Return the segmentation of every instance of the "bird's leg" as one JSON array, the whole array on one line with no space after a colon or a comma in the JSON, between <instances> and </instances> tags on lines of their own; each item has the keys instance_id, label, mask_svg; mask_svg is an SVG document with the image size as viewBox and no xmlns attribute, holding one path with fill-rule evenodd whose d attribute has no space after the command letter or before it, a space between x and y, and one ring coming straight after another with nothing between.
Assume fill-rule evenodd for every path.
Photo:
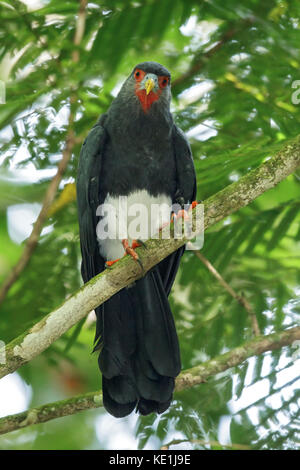
<instances>
[{"instance_id":1,"label":"bird's leg","mask_svg":"<svg viewBox=\"0 0 300 470\"><path fill-rule=\"evenodd\" d=\"M144 272L144 269L141 260L140 260L138 255L135 251L135 248L139 246L140 246L139 241L137 240L133 240L132 247L130 247L128 240L129 239L123 239L122 242L125 252L125 254L129 254L140 266L143 272Z\"/></svg>"},{"instance_id":2,"label":"bird's leg","mask_svg":"<svg viewBox=\"0 0 300 470\"><path fill-rule=\"evenodd\" d=\"M122 242L122 244L126 254L129 254L133 259L137 261L139 257L138 258L138 254L135 252L135 248L137 247L136 243L134 247L130 247L128 239L123 239Z\"/></svg>"},{"instance_id":3,"label":"bird's leg","mask_svg":"<svg viewBox=\"0 0 300 470\"><path fill-rule=\"evenodd\" d=\"M199 203L200 202L194 201L193 201L190 206L189 210L191 210L195 208Z\"/></svg>"},{"instance_id":4,"label":"bird's leg","mask_svg":"<svg viewBox=\"0 0 300 470\"><path fill-rule=\"evenodd\" d=\"M175 220L178 218L183 217L185 221L189 219L189 217L187 213L188 212L183 209L181 209L181 211L180 209L176 215L175 212L172 212L170 220L170 222L167 222L163 223L159 229L159 232L163 230L166 226L170 225Z\"/></svg>"},{"instance_id":5,"label":"bird's leg","mask_svg":"<svg viewBox=\"0 0 300 470\"><path fill-rule=\"evenodd\" d=\"M182 217L185 220L189 220L190 218L188 212L189 211L193 209L199 204L197 201L193 201L190 206L187 212L185 209L180 209L176 215L173 211L170 219L170 223L174 222L174 220L178 220L177 219ZM164 228L169 225L169 222L166 222L162 224L163 225L159 228L159 232L163 230L163 228Z\"/></svg>"},{"instance_id":6,"label":"bird's leg","mask_svg":"<svg viewBox=\"0 0 300 470\"><path fill-rule=\"evenodd\" d=\"M185 209L180 209L177 214L176 214L173 213L172 217L173 215L175 219L182 218L185 220L189 220L190 218L188 212L194 209L198 204L198 202L197 201L193 201L190 206L187 212Z\"/></svg>"},{"instance_id":7,"label":"bird's leg","mask_svg":"<svg viewBox=\"0 0 300 470\"><path fill-rule=\"evenodd\" d=\"M159 232L163 230L166 226L170 225L171 222L172 224L173 218L173 213L170 220L170 222L165 222L160 226L159 231Z\"/></svg>"},{"instance_id":8,"label":"bird's leg","mask_svg":"<svg viewBox=\"0 0 300 470\"><path fill-rule=\"evenodd\" d=\"M184 209L180 209L177 213L178 214L173 213L173 217L174 219L178 219L181 218L185 220L189 220L189 216L188 212Z\"/></svg>"},{"instance_id":9,"label":"bird's leg","mask_svg":"<svg viewBox=\"0 0 300 470\"><path fill-rule=\"evenodd\" d=\"M124 255L129 254L134 260L138 262L142 269L143 271L143 267L138 255L135 251L135 248L142 246L146 246L142 240L133 240L132 242L132 246L130 247L128 240L129 239L123 239L122 242L123 247L125 251ZM106 261L105 264L106 267L109 268L118 261L121 259L119 257L118 259Z\"/></svg>"},{"instance_id":10,"label":"bird's leg","mask_svg":"<svg viewBox=\"0 0 300 470\"><path fill-rule=\"evenodd\" d=\"M198 203L197 201L193 201L190 205L188 209L188 210L183 209L183 204L181 209L176 213L173 212L171 221L175 222L174 223L174 230L175 238L181 235L182 235L182 231L183 229L182 224L179 223L180 219L182 219L184 223L184 232L188 237L191 233L191 229L192 225L191 220L191 211L196 207Z\"/></svg>"}]
</instances>

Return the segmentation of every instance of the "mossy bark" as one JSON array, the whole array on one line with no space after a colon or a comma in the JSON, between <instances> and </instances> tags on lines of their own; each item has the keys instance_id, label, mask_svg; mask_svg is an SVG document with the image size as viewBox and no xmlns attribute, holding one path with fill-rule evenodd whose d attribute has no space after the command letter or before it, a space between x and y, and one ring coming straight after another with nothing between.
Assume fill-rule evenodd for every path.
<instances>
[{"instance_id":1,"label":"mossy bark","mask_svg":"<svg viewBox=\"0 0 300 470\"><path fill-rule=\"evenodd\" d=\"M290 345L295 341L300 339L300 327L296 327L280 332L275 333L265 336L259 336L252 340L226 353L183 372L177 377L176 382L175 392L179 392L183 390L206 382L208 378L216 375L240 364L250 357L269 351L275 350ZM4 434L15 430L61 417L74 414L80 411L97 408L102 406L102 396L101 392L97 391L76 396L69 399L59 401L31 409L25 412L5 417L0 419L0 434Z\"/></svg>"},{"instance_id":2,"label":"mossy bark","mask_svg":"<svg viewBox=\"0 0 300 470\"><path fill-rule=\"evenodd\" d=\"M100 305L117 292L126 286L132 283L159 262L187 242L186 238L177 239L173 238L164 239L164 229L161 234L161 239L150 239L145 246L137 249L139 256L144 268L143 274L139 265L129 257L125 257L109 269L92 279L59 307L49 314L32 328L6 346L6 364L0 364L0 377L5 376L41 353L63 334L96 307ZM300 135L287 144L273 157L235 182L205 201L204 230L239 209L247 205L263 193L273 187L292 173L300 166ZM199 235L203 225L198 221L193 223L193 231ZM193 209L194 214L199 210L199 205Z\"/></svg>"}]
</instances>

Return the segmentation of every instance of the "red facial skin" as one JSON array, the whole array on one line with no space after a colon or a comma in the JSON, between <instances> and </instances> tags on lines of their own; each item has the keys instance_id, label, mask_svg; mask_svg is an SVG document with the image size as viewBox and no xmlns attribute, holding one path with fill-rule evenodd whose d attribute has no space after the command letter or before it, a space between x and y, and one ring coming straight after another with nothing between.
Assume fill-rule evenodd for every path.
<instances>
[{"instance_id":1,"label":"red facial skin","mask_svg":"<svg viewBox=\"0 0 300 470\"><path fill-rule=\"evenodd\" d=\"M135 92L141 104L143 111L146 113L150 108L153 103L158 100L162 91L167 85L169 82L169 77L165 76L158 76L159 88L157 94L152 90L147 96L146 89L140 89L140 84L147 73L140 69L136 69L134 73L135 81L136 81Z\"/></svg>"}]
</instances>

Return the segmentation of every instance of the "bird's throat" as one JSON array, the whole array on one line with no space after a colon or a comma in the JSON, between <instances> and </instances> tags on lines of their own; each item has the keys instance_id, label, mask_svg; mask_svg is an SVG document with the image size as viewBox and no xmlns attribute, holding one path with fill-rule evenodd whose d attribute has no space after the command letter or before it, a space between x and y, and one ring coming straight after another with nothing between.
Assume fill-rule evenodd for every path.
<instances>
[{"instance_id":1,"label":"bird's throat","mask_svg":"<svg viewBox=\"0 0 300 470\"><path fill-rule=\"evenodd\" d=\"M150 109L153 103L159 99L159 93L156 93L152 91L148 94L147 94L145 89L139 89L135 91L137 96L138 97L142 107L143 111L146 112Z\"/></svg>"}]
</instances>

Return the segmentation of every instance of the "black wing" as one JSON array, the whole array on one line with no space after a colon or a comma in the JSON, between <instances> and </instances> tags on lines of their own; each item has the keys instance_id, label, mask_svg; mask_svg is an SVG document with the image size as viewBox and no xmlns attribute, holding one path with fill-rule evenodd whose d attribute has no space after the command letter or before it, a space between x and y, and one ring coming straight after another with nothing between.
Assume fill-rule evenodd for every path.
<instances>
[{"instance_id":1,"label":"black wing","mask_svg":"<svg viewBox=\"0 0 300 470\"><path fill-rule=\"evenodd\" d=\"M107 115L103 115L92 129L85 140L81 149L78 169L76 189L77 189L77 195L78 215L80 235L80 242L82 257L81 272L85 283L104 269L104 261L99 252L98 244L96 234L97 217L96 213L99 202L99 183L103 152L107 136L107 134L103 126L106 116Z\"/></svg>"},{"instance_id":2,"label":"black wing","mask_svg":"<svg viewBox=\"0 0 300 470\"><path fill-rule=\"evenodd\" d=\"M181 129L174 125L173 130L173 143L176 162L177 178L177 189L174 202L180 202L181 198L184 204L189 204L196 199L197 186L196 183L196 176L191 149L188 141Z\"/></svg>"},{"instance_id":3,"label":"black wing","mask_svg":"<svg viewBox=\"0 0 300 470\"><path fill-rule=\"evenodd\" d=\"M196 199L197 186L196 181L196 176L191 149L188 141L181 129L174 124L172 135L173 146L176 164L176 176L177 186L173 202L181 205L185 204L189 204ZM180 259L184 252L186 246L183 246L165 259L158 265L167 295L169 294L179 266Z\"/></svg>"}]
</instances>

